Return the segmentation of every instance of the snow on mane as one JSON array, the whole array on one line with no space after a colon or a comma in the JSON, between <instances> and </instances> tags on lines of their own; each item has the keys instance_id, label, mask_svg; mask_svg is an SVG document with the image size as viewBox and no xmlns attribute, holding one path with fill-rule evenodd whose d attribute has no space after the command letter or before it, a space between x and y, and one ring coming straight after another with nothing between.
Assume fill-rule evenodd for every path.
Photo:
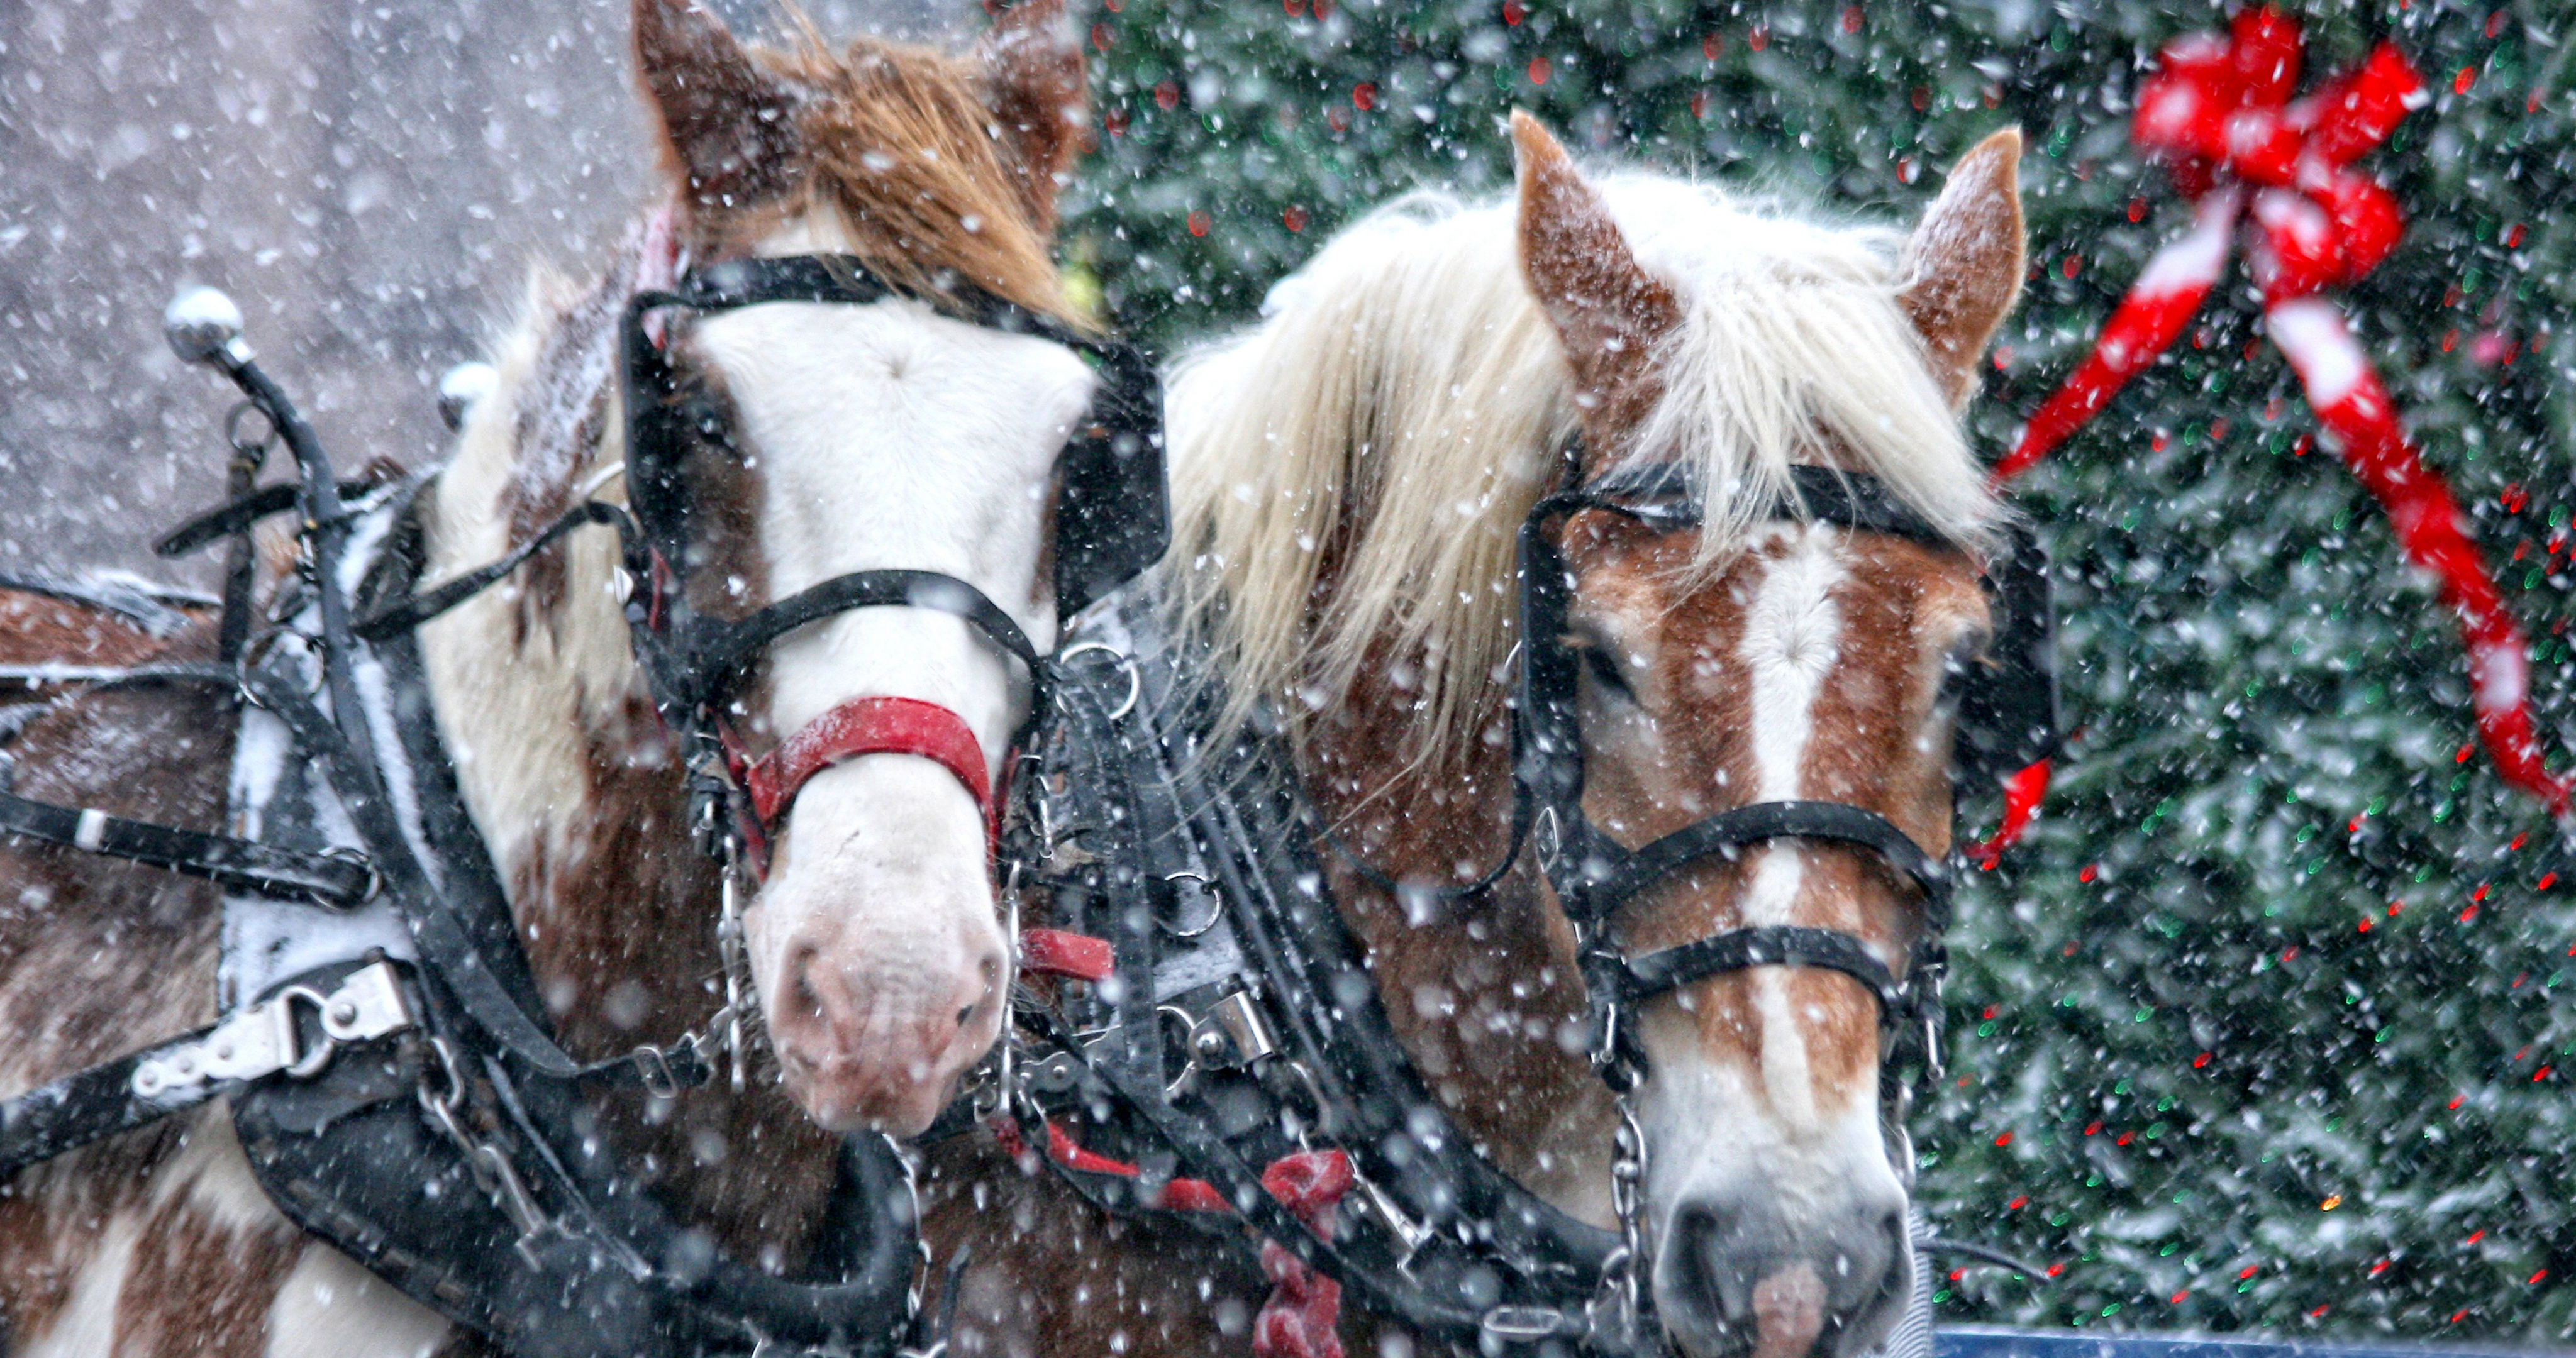
<instances>
[{"instance_id":1,"label":"snow on mane","mask_svg":"<svg viewBox=\"0 0 2576 1358\"><path fill-rule=\"evenodd\" d=\"M1470 733L1491 731L1503 708L1515 640L1514 532L1534 501L1559 479L1577 420L1561 346L1522 279L1513 200L1465 204L1434 192L1394 201L1345 230L1272 291L1259 325L1188 357L1168 383L1177 546L1163 572L1183 620L1213 643L1229 672L1231 721L1268 699L1295 716L1335 703L1362 673L1389 672L1419 689L1421 715L1406 753L1417 767L1443 768ZM1900 234L1872 228L1831 227L1754 208L1707 186L1634 172L1596 180L1642 266L1673 286L1686 318L1657 354L1666 394L1641 431L1640 457L1695 462L1705 498L1698 571L1726 563L1788 489L1791 465L1830 464L1873 475L1935 526L1970 548L1988 547L2002 515L1897 301Z\"/></svg>"}]
</instances>

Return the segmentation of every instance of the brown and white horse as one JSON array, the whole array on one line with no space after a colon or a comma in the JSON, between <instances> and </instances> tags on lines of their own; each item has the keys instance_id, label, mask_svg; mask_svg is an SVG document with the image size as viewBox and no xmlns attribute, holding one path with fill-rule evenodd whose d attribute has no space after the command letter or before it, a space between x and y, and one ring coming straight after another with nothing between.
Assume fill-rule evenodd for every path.
<instances>
[{"instance_id":1,"label":"brown and white horse","mask_svg":"<svg viewBox=\"0 0 2576 1358\"><path fill-rule=\"evenodd\" d=\"M1599 509L1572 514L1558 532L1576 579L1570 630L1589 660L1581 698L1591 820L1631 846L1749 802L1821 798L1879 812L1936 855L1952 842L1945 670L1980 646L1990 624L1974 552L1991 547L2003 517L1956 425L1986 343L2016 297L2024 264L2014 132L1972 150L1909 240L1762 212L1707 188L1633 171L1589 184L1547 132L1520 118L1518 201L1472 208L1421 196L1364 219L1277 288L1260 327L1181 366L1170 387L1177 539L1163 581L1214 644L1233 694L1289 714L1304 788L1359 855L1400 879L1465 883L1501 853L1511 806L1507 701L1515 662L1514 534L1579 435L1585 480L1632 462L1693 464L1705 497L1700 529L1661 533ZM1648 1004L1639 1018L1651 1074L1640 1098L1655 1308L1686 1354L1851 1358L1889 1333L1911 1282L1904 1165L1881 1131L1878 1005L1840 971L1764 967L1709 978ZM1583 1056L1584 1007L1567 920L1529 861L1477 903L1410 911L1333 853L1334 889L1409 1054L1465 1133L1504 1169L1572 1214L1609 1226L1614 1107ZM1227 1352L1241 1345L1261 1284L1204 1245L1096 1220L1059 1188L957 1152L936 1161L933 1241L975 1249L957 1343L964 1354ZM1911 884L1843 845L1783 839L1696 867L1611 921L1631 955L1741 926L1797 924L1856 934L1900 973L1920 917ZM1964 551L1770 516L1797 463L1869 474ZM1416 1345L1385 1322L1352 1315L1342 1329L1352 1353L1404 1354Z\"/></svg>"},{"instance_id":2,"label":"brown and white horse","mask_svg":"<svg viewBox=\"0 0 2576 1358\"><path fill-rule=\"evenodd\" d=\"M1049 254L1057 187L1085 135L1083 59L1054 0L1014 10L971 58L862 40L844 52L749 50L687 0L637 0L636 56L663 131L673 200L586 286L540 281L421 516L430 583L500 556L585 495L620 499L619 320L627 298L688 266L756 255L848 254L925 295L967 284L1038 313L1068 316ZM799 798L746 920L757 996L781 1069L739 1096L720 1083L647 1110L640 1094L612 1108L609 1123L636 1171L734 1255L792 1271L820 1223L842 1131L918 1132L996 1035L1006 960L979 810L956 776L923 757L875 755L817 773ZM685 468L700 530L685 571L697 610L735 617L829 577L884 566L941 571L979 587L1045 650L1055 627L1045 559L1053 464L1096 379L1066 347L969 325L915 301L859 306L777 302L672 326L667 349L685 391L730 425L730 443L690 449ZM612 542L596 534L541 553L512 581L425 627L421 646L461 786L492 847L541 989L567 1046L590 1056L672 1039L715 1009L717 875L688 842L683 779L630 650ZM407 1354L476 1344L332 1250L301 1238L254 1186L225 1116L214 1112L106 1142L0 1183L0 1345L13 1354ZM0 854L0 1096L211 1019L219 916L211 890L191 881L8 841ZM962 622L941 612L873 608L818 623L776 644L731 711L756 749L854 696L901 694L959 712L996 761L1027 709L1025 686ZM21 794L211 830L222 825L229 718L209 694L122 690L65 700L14 741ZM87 659L24 630L0 639L9 660ZM207 659L202 633L160 649L102 642L97 652Z\"/></svg>"}]
</instances>

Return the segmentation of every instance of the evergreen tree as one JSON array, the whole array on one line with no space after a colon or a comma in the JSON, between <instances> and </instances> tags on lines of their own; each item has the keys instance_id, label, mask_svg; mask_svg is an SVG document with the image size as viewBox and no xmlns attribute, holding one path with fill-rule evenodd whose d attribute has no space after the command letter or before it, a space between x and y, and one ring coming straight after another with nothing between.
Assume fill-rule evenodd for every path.
<instances>
[{"instance_id":1,"label":"evergreen tree","mask_svg":"<svg viewBox=\"0 0 2576 1358\"><path fill-rule=\"evenodd\" d=\"M2560 1341L2576 1329L2576 1180L2568 1099L2576 1026L2552 1001L2576 967L2576 919L2547 820L2476 754L2456 627L2405 567L2377 507L2315 439L2313 422L2239 271L2179 347L2015 492L2056 557L2066 712L2077 733L2034 841L1966 889L1953 951L1951 1070L1915 1115L1924 1198L1943 1230L2049 1264L2048 1286L1977 1268L1943 1284L1949 1320ZM1983 5L1547 0L1380 4L1362 0L1105 0L1092 31L1105 129L1067 235L1119 325L1165 343L1252 315L1264 290L1354 214L1420 184L1491 194L1511 181L1503 115L1525 105L1578 145L1860 217L1910 222L1957 154L2000 124L2023 126L2033 274L1973 420L1990 456L2083 355L2114 301L2189 213L2128 142L2130 99L2165 41L2225 19L2214 7L2077 0ZM2434 465L2450 478L2533 641L2535 695L2549 740L2564 745L2576 679L2566 640L2570 401L2551 390L2576 370L2576 224L2558 213L2576 169L2569 18L2546 5L2314 0L2302 10L2311 85L2394 38L2437 92L2365 166L2394 187L2409 217L2398 254L2340 300ZM1968 824L1992 824L1988 796L1966 805Z\"/></svg>"}]
</instances>

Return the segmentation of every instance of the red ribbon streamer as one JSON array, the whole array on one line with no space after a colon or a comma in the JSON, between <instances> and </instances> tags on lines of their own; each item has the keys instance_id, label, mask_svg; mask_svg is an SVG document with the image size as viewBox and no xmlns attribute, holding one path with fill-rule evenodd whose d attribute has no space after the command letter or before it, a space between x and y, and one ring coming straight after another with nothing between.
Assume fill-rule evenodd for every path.
<instances>
[{"instance_id":1,"label":"red ribbon streamer","mask_svg":"<svg viewBox=\"0 0 2576 1358\"><path fill-rule=\"evenodd\" d=\"M2299 26L2274 6L2239 13L2231 35L2197 34L2173 42L2139 96L2132 137L2170 167L2176 187L2199 204L2193 231L2160 250L2114 312L2090 356L2031 418L2017 447L1994 468L1997 485L2028 469L2101 411L2126 382L2168 349L2225 272L2230 240L2243 230L2250 274L2265 292L2265 332L2289 360L2345 464L2384 507L2408 562L2435 574L2441 598L2457 613L2470 656L2477 727L2502 776L2565 817L2570 785L2546 771L2529 708L2525 640L2463 525L2459 504L2399 426L2392 401L2339 311L2316 294L2360 280L2386 258L2402 234L2402 216L2386 187L2348 166L2384 141L2406 114L2428 101L2420 78L2393 45L2382 43L2363 65L2293 102L2303 54ZM1986 848L1990 858L2015 835L2008 804L2007 826Z\"/></svg>"}]
</instances>

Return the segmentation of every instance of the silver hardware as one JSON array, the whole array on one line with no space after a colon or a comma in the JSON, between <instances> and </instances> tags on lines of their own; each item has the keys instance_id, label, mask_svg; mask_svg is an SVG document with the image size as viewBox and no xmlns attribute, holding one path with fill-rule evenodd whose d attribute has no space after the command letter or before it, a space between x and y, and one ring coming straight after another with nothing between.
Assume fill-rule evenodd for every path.
<instances>
[{"instance_id":1,"label":"silver hardware","mask_svg":"<svg viewBox=\"0 0 2576 1358\"><path fill-rule=\"evenodd\" d=\"M1279 1047L1250 992L1238 990L1219 1000L1211 1009L1211 1016L1223 1029L1242 1063L1248 1065L1277 1054Z\"/></svg>"},{"instance_id":2,"label":"silver hardware","mask_svg":"<svg viewBox=\"0 0 2576 1358\"><path fill-rule=\"evenodd\" d=\"M211 287L199 286L183 290L170 303L164 313L165 336L178 357L184 362L236 368L252 360L253 354L242 338L243 317L238 305L224 293Z\"/></svg>"},{"instance_id":3,"label":"silver hardware","mask_svg":"<svg viewBox=\"0 0 2576 1358\"><path fill-rule=\"evenodd\" d=\"M1177 939L1193 939L1208 933L1224 915L1223 900L1208 877L1198 871L1183 869L1166 874L1164 879L1167 883L1194 882L1197 893L1207 902L1203 919L1185 925L1169 923L1163 923L1164 930Z\"/></svg>"},{"instance_id":4,"label":"silver hardware","mask_svg":"<svg viewBox=\"0 0 2576 1358\"><path fill-rule=\"evenodd\" d=\"M1058 1052L1037 1063L1029 1069L1026 1079L1027 1087L1035 1092L1052 1095L1070 1092L1078 1086L1080 1079L1080 1066L1076 1058L1069 1053Z\"/></svg>"},{"instance_id":5,"label":"silver hardware","mask_svg":"<svg viewBox=\"0 0 2576 1358\"><path fill-rule=\"evenodd\" d=\"M428 1042L437 1059L436 1077L446 1085L443 1093L432 1091L433 1070L425 1069L416 1092L422 1106L438 1129L462 1152L478 1187L494 1201L520 1235L514 1245L530 1268L544 1268L536 1243L558 1225L540 1209L508 1156L500 1147L470 1131L459 1116L467 1088L454 1047L446 1038L433 1036Z\"/></svg>"},{"instance_id":6,"label":"silver hardware","mask_svg":"<svg viewBox=\"0 0 2576 1358\"><path fill-rule=\"evenodd\" d=\"M1543 868L1553 870L1563 850L1562 830L1556 808L1552 805L1541 808L1533 824L1533 843Z\"/></svg>"},{"instance_id":7,"label":"silver hardware","mask_svg":"<svg viewBox=\"0 0 2576 1358\"><path fill-rule=\"evenodd\" d=\"M1362 1206L1403 1245L1403 1253L1396 1264L1400 1270L1409 1268L1415 1255L1435 1234L1429 1225L1415 1220L1401 1209L1382 1186L1358 1172L1354 1166L1353 1181Z\"/></svg>"},{"instance_id":8,"label":"silver hardware","mask_svg":"<svg viewBox=\"0 0 2576 1358\"><path fill-rule=\"evenodd\" d=\"M1124 671L1128 679L1128 691L1121 703L1106 716L1113 721L1125 717L1135 709L1141 697L1141 672L1132 656L1127 655L1106 644L1098 642L1084 642L1064 650L1057 655L1058 662L1067 662L1080 655L1091 652L1097 652L1111 656Z\"/></svg>"},{"instance_id":9,"label":"silver hardware","mask_svg":"<svg viewBox=\"0 0 2576 1358\"><path fill-rule=\"evenodd\" d=\"M390 962L378 962L352 972L328 996L309 986L293 986L232 1015L201 1039L174 1045L138 1062L130 1082L135 1095L148 1100L171 1090L193 1088L201 1083L252 1080L281 1072L296 1080L311 1078L329 1064L339 1044L371 1040L412 1027L417 1021ZM309 1050L305 1050L295 1010L300 1003L318 1013L324 1037Z\"/></svg>"},{"instance_id":10,"label":"silver hardware","mask_svg":"<svg viewBox=\"0 0 2576 1358\"><path fill-rule=\"evenodd\" d=\"M1507 1306L1494 1307L1482 1317L1479 1324L1484 1335L1506 1344L1534 1344L1565 1333L1568 1328L1565 1315L1556 1309L1542 1306Z\"/></svg>"},{"instance_id":11,"label":"silver hardware","mask_svg":"<svg viewBox=\"0 0 2576 1358\"><path fill-rule=\"evenodd\" d=\"M748 964L739 894L738 836L725 835L725 857L720 869L720 911L717 933L725 999L720 1036L729 1062L731 1087L739 1093L747 1087L747 1058L743 1022ZM710 1023L710 1035L717 1034L717 1024Z\"/></svg>"},{"instance_id":12,"label":"silver hardware","mask_svg":"<svg viewBox=\"0 0 2576 1358\"><path fill-rule=\"evenodd\" d=\"M1180 1028L1185 1056L1181 1071L1164 1086L1164 1097L1169 1099L1180 1097L1190 1086L1202 1067L1197 1057L1199 1046L1198 1019L1182 1006L1166 1003L1155 1007L1156 1022L1169 1018Z\"/></svg>"},{"instance_id":13,"label":"silver hardware","mask_svg":"<svg viewBox=\"0 0 2576 1358\"><path fill-rule=\"evenodd\" d=\"M1594 1331L1633 1336L1641 1318L1640 1280L1646 1271L1643 1231L1643 1183L1647 1166L1647 1148L1635 1107L1635 1084L1613 1093L1620 1123L1614 1134L1611 1173L1612 1203L1622 1242L1604 1263L1599 1290L1587 1308L1589 1325Z\"/></svg>"},{"instance_id":14,"label":"silver hardware","mask_svg":"<svg viewBox=\"0 0 2576 1358\"><path fill-rule=\"evenodd\" d=\"M596 494L609 483L625 473L627 464L622 459L601 468L583 481L576 489L576 498L587 499Z\"/></svg>"},{"instance_id":15,"label":"silver hardware","mask_svg":"<svg viewBox=\"0 0 2576 1358\"><path fill-rule=\"evenodd\" d=\"M360 896L345 906L333 902L316 900L327 908L337 911L352 910L376 898L382 890L382 878L380 870L372 858L355 848L348 846L335 846L324 850L322 856L352 863L364 869L366 874L366 884Z\"/></svg>"}]
</instances>

